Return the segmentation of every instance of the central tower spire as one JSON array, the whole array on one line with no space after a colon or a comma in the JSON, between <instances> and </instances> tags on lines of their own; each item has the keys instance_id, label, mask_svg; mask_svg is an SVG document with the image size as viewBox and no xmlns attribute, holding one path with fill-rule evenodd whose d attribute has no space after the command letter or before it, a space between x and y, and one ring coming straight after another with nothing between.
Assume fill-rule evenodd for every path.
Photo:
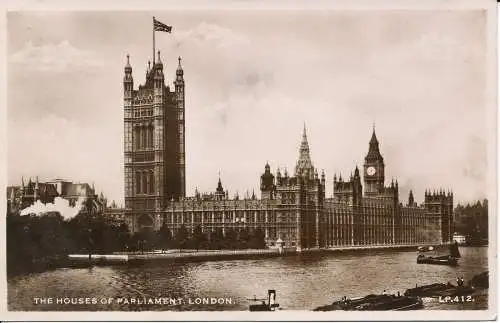
<instances>
[{"instance_id":1,"label":"central tower spire","mask_svg":"<svg viewBox=\"0 0 500 323\"><path fill-rule=\"evenodd\" d=\"M302 139L299 151L299 158L296 165L295 172L297 176L309 176L310 174L314 174L314 167L311 160L310 155L310 151L307 138L306 126L304 122L303 130Z\"/></svg>"},{"instance_id":2,"label":"central tower spire","mask_svg":"<svg viewBox=\"0 0 500 323\"><path fill-rule=\"evenodd\" d=\"M307 135L306 126L304 122L303 129L302 140L300 150L300 158L304 157L309 158L309 148L307 139Z\"/></svg>"}]
</instances>

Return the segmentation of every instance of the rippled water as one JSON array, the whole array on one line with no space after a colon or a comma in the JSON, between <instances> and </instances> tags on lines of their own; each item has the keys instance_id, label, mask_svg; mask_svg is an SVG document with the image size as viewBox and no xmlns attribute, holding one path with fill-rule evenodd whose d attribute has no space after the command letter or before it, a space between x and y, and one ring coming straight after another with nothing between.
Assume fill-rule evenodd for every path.
<instances>
[{"instance_id":1,"label":"rippled water","mask_svg":"<svg viewBox=\"0 0 500 323\"><path fill-rule=\"evenodd\" d=\"M254 260L215 261L200 263L176 264L159 263L136 267L97 267L90 269L63 269L11 278L8 282L8 302L10 310L215 310L247 310L251 303L247 298L266 296L267 288L277 289L277 301L282 309L307 310L330 303L344 296L355 297L386 290L390 293L402 292L414 286L438 282L455 281L458 274L467 280L488 269L486 247L473 248L461 248L462 257L458 267L416 264L416 251L383 251L313 254ZM487 290L474 295L474 303L444 304L433 298L424 299L425 309L487 309L488 303ZM182 298L182 304L145 305L117 303L118 298L141 299L147 297ZM103 298L112 300L111 304L79 305L55 304L58 298L96 298L98 304ZM187 304L202 298L228 298L228 304L205 305ZM34 297L52 298L53 304L35 304Z\"/></svg>"}]
</instances>

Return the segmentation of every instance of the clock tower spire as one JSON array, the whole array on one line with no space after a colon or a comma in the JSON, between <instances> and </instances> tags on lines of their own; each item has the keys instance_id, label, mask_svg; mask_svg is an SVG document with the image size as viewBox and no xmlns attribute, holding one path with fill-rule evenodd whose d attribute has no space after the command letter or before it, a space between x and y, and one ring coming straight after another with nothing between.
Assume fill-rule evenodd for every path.
<instances>
[{"instance_id":1,"label":"clock tower spire","mask_svg":"<svg viewBox=\"0 0 500 323\"><path fill-rule=\"evenodd\" d=\"M385 164L384 166L384 161L379 149L379 143L376 136L375 129L375 125L373 125L373 129L372 136L369 143L369 150L365 158L364 169L364 184L365 192L364 192L366 196L374 196L379 194L383 191L385 177L384 172Z\"/></svg>"}]
</instances>

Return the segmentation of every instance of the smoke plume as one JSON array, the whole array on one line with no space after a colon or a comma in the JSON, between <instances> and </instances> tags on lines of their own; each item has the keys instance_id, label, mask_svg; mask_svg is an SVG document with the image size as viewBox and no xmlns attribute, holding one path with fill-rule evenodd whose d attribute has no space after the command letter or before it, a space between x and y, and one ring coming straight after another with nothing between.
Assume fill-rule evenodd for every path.
<instances>
[{"instance_id":1,"label":"smoke plume","mask_svg":"<svg viewBox=\"0 0 500 323\"><path fill-rule=\"evenodd\" d=\"M48 203L44 204L39 200L30 206L26 208L21 211L21 215L25 215L32 214L41 215L50 212L58 212L64 219L68 220L76 216L82 209L84 205L86 198L84 197L79 197L74 206L70 206L69 200L59 197L55 197L54 203Z\"/></svg>"}]
</instances>

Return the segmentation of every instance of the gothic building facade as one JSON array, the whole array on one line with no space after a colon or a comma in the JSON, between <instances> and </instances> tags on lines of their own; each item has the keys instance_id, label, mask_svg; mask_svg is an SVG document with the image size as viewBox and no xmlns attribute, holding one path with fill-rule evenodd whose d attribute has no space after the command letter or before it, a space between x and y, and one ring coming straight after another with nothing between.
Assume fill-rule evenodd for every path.
<instances>
[{"instance_id":1,"label":"gothic building facade","mask_svg":"<svg viewBox=\"0 0 500 323\"><path fill-rule=\"evenodd\" d=\"M166 85L160 51L157 56L152 65L148 64L145 83L135 89L131 66L128 55L123 82L124 88L124 139L125 207L134 210L140 210L153 214L157 214L166 207L166 203L185 196L184 123L184 80L180 57L173 91Z\"/></svg>"},{"instance_id":2,"label":"gothic building facade","mask_svg":"<svg viewBox=\"0 0 500 323\"><path fill-rule=\"evenodd\" d=\"M426 192L423 204L416 205L411 190L406 204L399 200L399 186L396 180L385 186L385 165L374 128L362 172L356 166L352 175L348 178L334 176L332 197L325 196L326 180L324 172L318 173L311 159L305 126L303 131L298 158L293 174L278 169L274 175L271 171L269 164L265 165L263 173L260 178L260 200L255 195L230 198L220 179L214 192L209 194L196 194L192 197L185 196L184 124L184 84L183 71L179 60L173 93L164 82L163 66L158 53L158 61L147 69L145 84L134 90L131 66L127 58L124 81L125 142L125 220L133 233L143 230L158 230L164 225L174 233L182 226L192 233L198 225L203 232L249 229L265 231L266 242L271 248L279 238L286 246L297 250L343 246L437 244L450 242L452 238L453 193L449 192Z\"/></svg>"}]
</instances>

